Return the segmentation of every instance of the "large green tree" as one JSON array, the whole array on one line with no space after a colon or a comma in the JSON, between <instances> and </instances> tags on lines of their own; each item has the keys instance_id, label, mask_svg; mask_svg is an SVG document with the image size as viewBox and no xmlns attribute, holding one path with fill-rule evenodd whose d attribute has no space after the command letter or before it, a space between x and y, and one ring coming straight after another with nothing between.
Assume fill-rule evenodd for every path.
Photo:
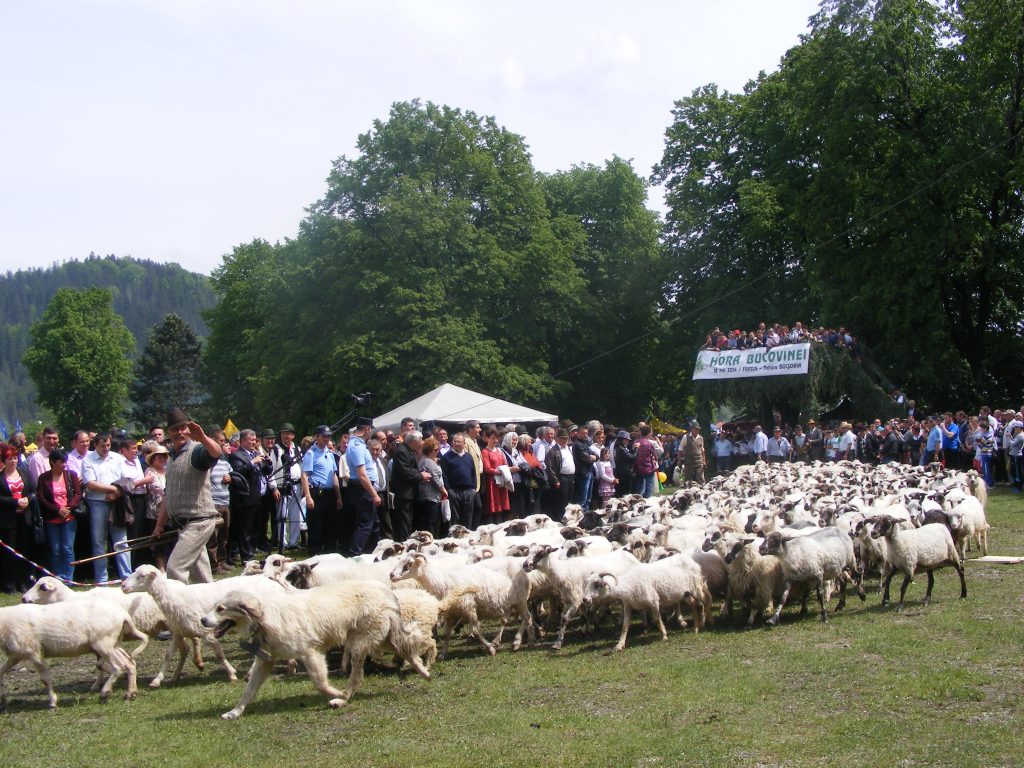
<instances>
[{"instance_id":1,"label":"large green tree","mask_svg":"<svg viewBox=\"0 0 1024 768\"><path fill-rule=\"evenodd\" d=\"M581 420L598 415L621 425L647 413L657 394L659 377L658 343L667 328L656 311L656 300L664 277L659 240L660 223L656 214L646 207L647 184L634 171L628 161L616 157L601 166L583 165L541 178L555 232L573 247L572 257L585 287L571 319L552 307L560 322L568 320L572 330L550 354L552 370L574 385L554 401L553 410Z\"/></svg>"},{"instance_id":2,"label":"large green tree","mask_svg":"<svg viewBox=\"0 0 1024 768\"><path fill-rule=\"evenodd\" d=\"M193 329L178 315L170 313L150 331L146 347L135 363L135 377L130 389L133 420L142 427L162 423L169 406L177 405L191 415L202 400L202 388L199 377L202 343Z\"/></svg>"},{"instance_id":3,"label":"large green tree","mask_svg":"<svg viewBox=\"0 0 1024 768\"><path fill-rule=\"evenodd\" d=\"M785 56L777 73L763 74L736 95L709 86L678 102L655 179L666 184L669 204L667 239L677 269L667 297L668 311L695 345L710 325L748 325L759 320L809 321L852 328L905 387L935 406L1013 396L1021 390L1011 371L1024 363L1021 335L1024 284L1021 131L1024 75L1024 3L827 0L812 21L810 33Z\"/></svg>"},{"instance_id":4,"label":"large green tree","mask_svg":"<svg viewBox=\"0 0 1024 768\"><path fill-rule=\"evenodd\" d=\"M621 160L602 168L579 168L563 176L542 177L534 171L523 139L485 116L427 103L395 103L387 120L377 122L357 142L358 155L335 161L325 196L311 207L296 239L272 246L260 240L237 248L211 276L220 303L207 317L211 332L205 355L212 396L230 415L254 423L331 421L350 409L349 394L369 390L377 394L374 409L385 410L446 381L535 405L559 409L577 393L588 393L603 369L577 367L632 333L633 317L654 318L656 292L651 266L657 259L657 219L643 207L644 182ZM615 396L588 399L581 417L601 414L603 406L626 410ZM628 365L642 355L643 345L635 345L608 361L631 368L630 383L642 367Z\"/></svg>"},{"instance_id":5,"label":"large green tree","mask_svg":"<svg viewBox=\"0 0 1024 768\"><path fill-rule=\"evenodd\" d=\"M24 363L37 389L39 402L54 414L59 428L65 436L79 428L106 429L122 417L127 402L128 387L132 374L130 358L135 349L135 343L122 318L114 311L112 291L102 288L81 289L59 289L48 304L41 318L31 328L32 341L24 357Z\"/></svg>"}]
</instances>

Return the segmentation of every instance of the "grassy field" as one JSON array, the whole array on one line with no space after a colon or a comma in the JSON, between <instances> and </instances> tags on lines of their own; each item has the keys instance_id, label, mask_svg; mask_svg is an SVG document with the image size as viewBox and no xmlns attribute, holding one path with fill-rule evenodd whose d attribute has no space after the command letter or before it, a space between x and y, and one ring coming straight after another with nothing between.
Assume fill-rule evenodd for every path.
<instances>
[{"instance_id":1,"label":"grassy field","mask_svg":"<svg viewBox=\"0 0 1024 768\"><path fill-rule=\"evenodd\" d=\"M665 765L810 766L1024 766L1024 566L967 565L969 599L958 601L958 581L953 570L938 572L932 606L923 609L924 576L909 588L907 610L899 616L870 591L866 604L855 599L827 625L786 612L779 628L745 631L722 625L698 636L671 629L668 643L635 625L625 652L610 655L616 628L585 638L577 626L560 653L542 645L487 658L477 645L459 640L430 683L412 675L372 671L348 708L333 712L302 675L270 679L241 721L223 722L217 717L237 703L242 683L230 684L210 658L206 677L191 669L180 684L152 692L144 686L158 667L163 644L155 643L140 662L140 697L133 703L114 698L104 706L88 691L92 663L84 659L53 661L61 707L49 712L35 671L21 666L8 675L11 706L0 718L0 763L9 766L163 765L268 766L315 765L319 759L356 766L648 766ZM989 506L991 554L1024 554L1024 499L1002 491L994 493ZM233 661L244 667L246 657L232 640Z\"/></svg>"}]
</instances>

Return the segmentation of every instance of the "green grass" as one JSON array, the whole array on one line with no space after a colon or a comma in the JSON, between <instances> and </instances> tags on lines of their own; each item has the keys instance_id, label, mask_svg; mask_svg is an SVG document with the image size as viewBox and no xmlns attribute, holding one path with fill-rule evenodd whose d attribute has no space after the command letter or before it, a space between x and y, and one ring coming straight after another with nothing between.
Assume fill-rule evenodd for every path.
<instances>
[{"instance_id":1,"label":"green grass","mask_svg":"<svg viewBox=\"0 0 1024 768\"><path fill-rule=\"evenodd\" d=\"M151 692L145 683L158 667L163 644L155 643L140 662L140 698L101 704L87 689L92 676L89 659L53 661L61 707L49 712L35 671L21 666L9 675L10 707L0 718L0 761L5 765L177 765L314 766L321 760L352 766L651 766L655 765L802 766L1007 766L1024 764L1024 642L1024 566L967 565L969 599L958 601L958 580L952 570L938 572L932 606L921 608L925 577L911 585L904 614L882 609L871 591L866 604L855 600L827 626L786 611L780 628L748 631L721 625L698 636L674 630L665 644L636 624L624 653L608 654L618 632L612 626L588 638L576 626L559 654L542 645L487 658L476 644L458 640L430 683L411 675L372 671L347 709L332 711L303 675L270 679L241 721L223 722L217 716L236 704L243 684L229 684L210 656L207 676L190 671L182 683ZM1024 554L1024 498L997 491L989 504L991 554ZM232 640L233 660L244 666L246 657Z\"/></svg>"}]
</instances>

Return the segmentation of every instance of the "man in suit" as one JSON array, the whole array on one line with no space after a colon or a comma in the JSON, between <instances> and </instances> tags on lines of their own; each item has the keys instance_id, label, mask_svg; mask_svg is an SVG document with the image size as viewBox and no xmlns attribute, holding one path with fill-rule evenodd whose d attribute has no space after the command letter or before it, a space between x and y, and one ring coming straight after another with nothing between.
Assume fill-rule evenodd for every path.
<instances>
[{"instance_id":1,"label":"man in suit","mask_svg":"<svg viewBox=\"0 0 1024 768\"><path fill-rule=\"evenodd\" d=\"M259 439L253 429L244 429L239 434L239 448L227 456L233 475L230 491L230 524L228 561L230 565L241 564L253 558L257 542L257 530L261 501L267 486L267 479L272 467L270 459L258 452Z\"/></svg>"},{"instance_id":2,"label":"man in suit","mask_svg":"<svg viewBox=\"0 0 1024 768\"><path fill-rule=\"evenodd\" d=\"M401 542L407 539L412 530L413 511L420 481L427 481L431 478L428 472L420 471L418 452L422 442L422 432L410 430L403 434L403 441L396 444L392 457L391 490L394 495L394 508L392 514L392 524L395 541Z\"/></svg>"}]
</instances>

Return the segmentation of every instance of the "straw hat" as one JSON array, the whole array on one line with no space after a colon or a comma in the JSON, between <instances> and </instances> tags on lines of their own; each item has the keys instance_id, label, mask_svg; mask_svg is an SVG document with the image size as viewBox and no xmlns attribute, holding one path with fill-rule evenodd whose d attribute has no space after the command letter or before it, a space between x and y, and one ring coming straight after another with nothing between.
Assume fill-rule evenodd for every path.
<instances>
[{"instance_id":1,"label":"straw hat","mask_svg":"<svg viewBox=\"0 0 1024 768\"><path fill-rule=\"evenodd\" d=\"M169 455L169 451L167 447L159 443L146 457L146 461L147 465L152 466L155 457L159 455Z\"/></svg>"}]
</instances>

